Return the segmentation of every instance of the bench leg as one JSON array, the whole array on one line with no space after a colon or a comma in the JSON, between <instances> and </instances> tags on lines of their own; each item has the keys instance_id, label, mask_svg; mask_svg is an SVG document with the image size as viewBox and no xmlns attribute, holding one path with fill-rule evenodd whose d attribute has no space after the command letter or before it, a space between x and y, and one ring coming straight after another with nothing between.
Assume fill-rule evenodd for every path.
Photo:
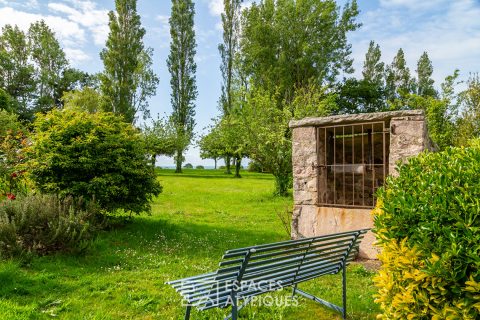
<instances>
[{"instance_id":1,"label":"bench leg","mask_svg":"<svg viewBox=\"0 0 480 320\"><path fill-rule=\"evenodd\" d=\"M233 320L237 320L238 316L238 312L237 299L235 295L233 295L232 303L232 307L231 318Z\"/></svg>"},{"instance_id":2,"label":"bench leg","mask_svg":"<svg viewBox=\"0 0 480 320\"><path fill-rule=\"evenodd\" d=\"M347 291L346 274L346 263L344 263L342 269L342 292L343 306L343 310L342 315L344 320L347 318L347 295L346 289Z\"/></svg>"},{"instance_id":3,"label":"bench leg","mask_svg":"<svg viewBox=\"0 0 480 320\"><path fill-rule=\"evenodd\" d=\"M294 298L297 288L297 284L295 284L292 289L292 300Z\"/></svg>"},{"instance_id":4,"label":"bench leg","mask_svg":"<svg viewBox=\"0 0 480 320\"><path fill-rule=\"evenodd\" d=\"M183 319L188 320L190 319L191 307L189 304L186 308L185 318Z\"/></svg>"}]
</instances>

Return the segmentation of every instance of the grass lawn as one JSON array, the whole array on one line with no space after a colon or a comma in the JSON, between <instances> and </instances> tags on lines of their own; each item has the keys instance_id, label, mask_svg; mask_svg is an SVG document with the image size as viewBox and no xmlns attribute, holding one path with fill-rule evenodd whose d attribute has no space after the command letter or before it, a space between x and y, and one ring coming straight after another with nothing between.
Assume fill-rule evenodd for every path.
<instances>
[{"instance_id":1,"label":"grass lawn","mask_svg":"<svg viewBox=\"0 0 480 320\"><path fill-rule=\"evenodd\" d=\"M163 285L165 281L215 270L223 252L228 249L282 240L289 238L276 213L292 207L292 198L276 198L272 196L273 180L271 175L243 173L243 179L235 179L213 170L187 170L181 175L174 174L172 170L160 170L159 179L164 187L163 193L156 199L151 216L135 217L134 222L116 230L101 233L89 250L82 256L58 255L34 258L27 261L10 260L0 262L0 319L183 319L183 310L180 297L170 286ZM361 266L351 265L348 270L348 312L351 319L374 319L378 310L373 301L372 275ZM249 306L240 312L240 319L321 319L341 319L336 313L300 297L298 306ZM338 275L325 277L302 284L301 288L335 303L341 304L341 279ZM201 313L193 312L192 319L222 319L228 311L216 309ZM286 290L273 294L274 301L283 301L292 293Z\"/></svg>"}]
</instances>

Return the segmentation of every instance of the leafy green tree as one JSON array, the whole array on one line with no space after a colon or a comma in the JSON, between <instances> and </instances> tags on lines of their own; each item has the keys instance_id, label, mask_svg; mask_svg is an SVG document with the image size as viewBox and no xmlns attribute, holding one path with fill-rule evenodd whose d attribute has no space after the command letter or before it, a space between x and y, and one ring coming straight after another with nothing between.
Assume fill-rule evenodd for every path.
<instances>
[{"instance_id":1,"label":"leafy green tree","mask_svg":"<svg viewBox=\"0 0 480 320\"><path fill-rule=\"evenodd\" d=\"M203 159L214 159L214 168L217 169L217 163L218 159L224 156L224 151L225 149L222 143L220 132L218 127L218 123L214 123L216 124L210 127L210 131L206 134L201 136L198 142L198 145L200 149L200 157Z\"/></svg>"},{"instance_id":2,"label":"leafy green tree","mask_svg":"<svg viewBox=\"0 0 480 320\"><path fill-rule=\"evenodd\" d=\"M240 29L241 7L241 0L224 0L224 11L221 16L223 29L223 42L218 47L221 58L221 66L220 68L222 76L222 93L219 101L222 113L227 116L229 115L233 107L235 72L234 67L236 55L238 54L239 48ZM230 174L230 157L228 154L225 158L227 173Z\"/></svg>"},{"instance_id":3,"label":"leafy green tree","mask_svg":"<svg viewBox=\"0 0 480 320\"><path fill-rule=\"evenodd\" d=\"M417 94L424 97L430 96L431 97L436 97L437 93L434 87L434 80L432 79L433 69L432 63L428 55L425 51L420 58L417 64Z\"/></svg>"},{"instance_id":4,"label":"leafy green tree","mask_svg":"<svg viewBox=\"0 0 480 320\"><path fill-rule=\"evenodd\" d=\"M308 0L302 1L286 0L282 1L262 0L244 10L241 25L242 35L240 43L240 68L245 75L248 85L240 90L246 90L247 97L242 110L250 157L272 172L276 179L276 194L286 195L291 178L291 131L288 126L289 121L298 113L303 116L312 112L311 116L328 114L313 103L305 103L304 99L314 100L318 97L328 97L327 101L332 101L331 96L323 93L324 86L333 85L341 73L352 73L351 47L347 40L347 34L361 26L355 20L359 13L356 1L348 2L342 9L332 0ZM319 91L315 93L311 88ZM331 111L336 108L327 108Z\"/></svg>"},{"instance_id":5,"label":"leafy green tree","mask_svg":"<svg viewBox=\"0 0 480 320\"><path fill-rule=\"evenodd\" d=\"M282 1L262 0L244 11L242 26L241 51L243 64L243 68L253 84L258 87L262 86L272 93L278 92L279 101L287 100L293 101L295 89L306 86L313 80L320 86L333 83L341 72L349 73L353 72L350 46L347 41L347 33L356 30L360 25L354 21L359 13L356 1L348 2L341 11L334 0L310 0L300 1L288 0Z\"/></svg>"},{"instance_id":6,"label":"leafy green tree","mask_svg":"<svg viewBox=\"0 0 480 320\"><path fill-rule=\"evenodd\" d=\"M359 80L353 78L349 78L338 84L336 89L337 95L337 101L338 109L337 113L344 114L351 114L369 112L377 112L386 111L387 107L385 100L385 94L383 86L365 79Z\"/></svg>"},{"instance_id":7,"label":"leafy green tree","mask_svg":"<svg viewBox=\"0 0 480 320\"><path fill-rule=\"evenodd\" d=\"M234 61L239 49L241 0L224 0L224 11L221 16L223 31L223 42L218 47L221 58L221 66L220 68L222 76L222 92L220 100L221 109L224 115L228 115L232 108L234 102L232 101L233 97L234 67Z\"/></svg>"},{"instance_id":8,"label":"leafy green tree","mask_svg":"<svg viewBox=\"0 0 480 320\"><path fill-rule=\"evenodd\" d=\"M82 111L90 113L93 113L101 111L103 106L101 93L94 89L90 87L84 87L83 89L70 91L65 92L61 100L63 105L64 109L70 109L78 111Z\"/></svg>"},{"instance_id":9,"label":"leafy green tree","mask_svg":"<svg viewBox=\"0 0 480 320\"><path fill-rule=\"evenodd\" d=\"M56 86L60 83L63 74L69 65L64 52L56 38L54 33L43 20L31 24L29 29L28 36L31 52L31 57L35 67L35 72L36 86L34 112L45 112L52 109L55 105L55 97L61 95L56 93Z\"/></svg>"},{"instance_id":10,"label":"leafy green tree","mask_svg":"<svg viewBox=\"0 0 480 320\"><path fill-rule=\"evenodd\" d=\"M456 145L467 145L470 139L480 137L480 77L478 73L474 74L471 74L467 82L467 88L459 94L459 102L461 107L462 113L457 122L458 130L458 134L456 138Z\"/></svg>"},{"instance_id":11,"label":"leafy green tree","mask_svg":"<svg viewBox=\"0 0 480 320\"><path fill-rule=\"evenodd\" d=\"M109 11L109 23L110 31L106 44L100 55L104 65L104 72L100 75L101 87L105 105L104 109L123 116L126 122L134 123L139 112L143 113L144 118L149 116L148 103L148 98L155 94L159 79L152 70L152 58L153 50L144 48L143 39L145 32L136 9L136 0L115 0L116 12Z\"/></svg>"},{"instance_id":12,"label":"leafy green tree","mask_svg":"<svg viewBox=\"0 0 480 320\"><path fill-rule=\"evenodd\" d=\"M400 47L391 65L386 67L386 88L387 100L392 100L401 98L403 96L413 92L414 83L411 77L409 68L407 67L404 52ZM408 106L404 105L400 108L408 108Z\"/></svg>"},{"instance_id":13,"label":"leafy green tree","mask_svg":"<svg viewBox=\"0 0 480 320\"><path fill-rule=\"evenodd\" d=\"M156 118L158 119L154 120L151 126L145 126L142 131L145 142L148 156L150 156L152 167L155 167L156 160L157 156L164 155L169 156L173 156L176 150L175 127L170 119Z\"/></svg>"},{"instance_id":14,"label":"leafy green tree","mask_svg":"<svg viewBox=\"0 0 480 320\"><path fill-rule=\"evenodd\" d=\"M64 69L58 83L56 83L55 88L55 92L54 96L55 104L58 108L62 108L64 106L62 96L67 92L77 90L82 90L86 88L91 88L98 87L97 83L97 75L91 75L87 73L80 70L73 68L69 67Z\"/></svg>"},{"instance_id":15,"label":"leafy green tree","mask_svg":"<svg viewBox=\"0 0 480 320\"><path fill-rule=\"evenodd\" d=\"M172 90L171 96L172 112L171 119L175 126L176 132L176 152L175 156L176 166L176 173L182 173L182 163L184 160L184 153L193 138L195 107L194 102L197 96L196 75L196 64L194 60L196 52L196 47L194 27L194 17L195 13L194 4L191 0L172 0L172 12L169 20L171 37L170 52L167 61L168 68L171 75L170 83Z\"/></svg>"},{"instance_id":16,"label":"leafy green tree","mask_svg":"<svg viewBox=\"0 0 480 320\"><path fill-rule=\"evenodd\" d=\"M17 107L16 112L25 115L35 89L35 70L30 58L31 54L29 43L27 35L16 26L7 25L2 28L2 32L0 36L0 86L13 100Z\"/></svg>"},{"instance_id":17,"label":"leafy green tree","mask_svg":"<svg viewBox=\"0 0 480 320\"><path fill-rule=\"evenodd\" d=\"M365 81L376 84L381 87L383 86L385 73L385 66L383 62L381 62L381 53L380 46L377 44L376 46L374 41L370 41L369 48L366 54L362 72L363 78Z\"/></svg>"},{"instance_id":18,"label":"leafy green tree","mask_svg":"<svg viewBox=\"0 0 480 320\"><path fill-rule=\"evenodd\" d=\"M325 116L331 113L336 106L334 97L329 96L322 90L312 85L301 90L297 90L297 95L291 103L284 100L282 108L277 107L278 98L263 88L252 88L247 97L246 105L241 110L245 135L246 146L250 158L261 165L267 171L272 173L275 178L275 194L283 196L288 195L288 189L291 183L292 163L292 141L289 123L292 118L298 119L310 116Z\"/></svg>"},{"instance_id":19,"label":"leafy green tree","mask_svg":"<svg viewBox=\"0 0 480 320\"><path fill-rule=\"evenodd\" d=\"M12 98L4 89L0 88L0 110L4 110L9 112L13 112L16 111L15 108L15 104Z\"/></svg>"},{"instance_id":20,"label":"leafy green tree","mask_svg":"<svg viewBox=\"0 0 480 320\"><path fill-rule=\"evenodd\" d=\"M439 149L443 150L450 146L454 145L458 131L457 123L459 107L459 102L455 93L455 87L459 74L457 70L451 75L447 76L445 80L441 85L442 90L439 98L428 96L423 97L416 94L405 94L401 97L390 102L390 108L395 110L405 108L406 105L409 109L423 109L425 113L430 137Z\"/></svg>"},{"instance_id":21,"label":"leafy green tree","mask_svg":"<svg viewBox=\"0 0 480 320\"><path fill-rule=\"evenodd\" d=\"M34 134L32 138L33 143L28 153L29 157L27 168L30 176L41 192L57 194L62 197L71 196L87 199L93 199L105 210L113 212L119 209L136 213L150 211L150 201L161 192L161 187L146 155L145 144L140 132L130 124L124 122L122 118L111 113L92 113L80 112L69 109L61 110L55 109L44 115L39 114L34 123Z\"/></svg>"},{"instance_id":22,"label":"leafy green tree","mask_svg":"<svg viewBox=\"0 0 480 320\"><path fill-rule=\"evenodd\" d=\"M27 130L20 122L17 115L0 109L0 199L6 196L13 200L19 193L25 192L25 186L22 165L25 161L25 159L23 151L27 145Z\"/></svg>"}]
</instances>

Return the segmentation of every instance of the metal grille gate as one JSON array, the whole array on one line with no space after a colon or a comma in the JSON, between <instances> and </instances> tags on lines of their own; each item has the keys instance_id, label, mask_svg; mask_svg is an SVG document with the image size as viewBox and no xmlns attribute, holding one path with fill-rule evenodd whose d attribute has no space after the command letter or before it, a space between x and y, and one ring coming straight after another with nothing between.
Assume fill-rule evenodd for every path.
<instances>
[{"instance_id":1,"label":"metal grille gate","mask_svg":"<svg viewBox=\"0 0 480 320\"><path fill-rule=\"evenodd\" d=\"M375 192L377 188L383 185L388 172L389 134L384 122L357 123L353 124L317 127L316 132L317 139L318 175L317 185L319 206L370 208L375 205Z\"/></svg>"}]
</instances>

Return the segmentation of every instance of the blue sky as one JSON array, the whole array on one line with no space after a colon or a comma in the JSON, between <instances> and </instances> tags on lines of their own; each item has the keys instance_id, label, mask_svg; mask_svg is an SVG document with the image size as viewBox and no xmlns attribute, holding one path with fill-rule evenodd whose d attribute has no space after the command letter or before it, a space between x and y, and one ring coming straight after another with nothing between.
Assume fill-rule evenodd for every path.
<instances>
[{"instance_id":1,"label":"blue sky","mask_svg":"<svg viewBox=\"0 0 480 320\"><path fill-rule=\"evenodd\" d=\"M384 61L390 63L399 47L404 49L409 67L412 72L416 69L416 62L423 51L428 51L434 66L434 78L437 85L456 68L460 69L462 79L467 79L469 72L480 72L480 0L358 0L361 12L358 20L364 25L349 36L355 61L356 75L360 75L364 57L369 41L373 40L380 44ZM114 9L114 0L93 1L89 0L0 0L0 26L7 24L16 24L24 30L35 20L44 19L56 33L73 66L89 72L101 72L102 66L99 54L104 45L108 32L108 22L107 11ZM198 90L196 128L198 134L210 123L210 119L218 115L217 101L220 94L221 75L219 69L220 60L217 47L221 39L220 17L223 0L196 0L195 28L197 37L197 80ZM157 95L150 100L151 115L171 113L169 75L166 64L169 48L169 36L168 19L170 15L171 0L138 0L138 9L146 32L145 43L154 49L154 68L160 79ZM185 160L193 164L213 165L213 161L200 159L196 147L190 147ZM173 159L161 158L157 164L164 166L173 165ZM345 4L346 0L338 0L339 5Z\"/></svg>"}]
</instances>

